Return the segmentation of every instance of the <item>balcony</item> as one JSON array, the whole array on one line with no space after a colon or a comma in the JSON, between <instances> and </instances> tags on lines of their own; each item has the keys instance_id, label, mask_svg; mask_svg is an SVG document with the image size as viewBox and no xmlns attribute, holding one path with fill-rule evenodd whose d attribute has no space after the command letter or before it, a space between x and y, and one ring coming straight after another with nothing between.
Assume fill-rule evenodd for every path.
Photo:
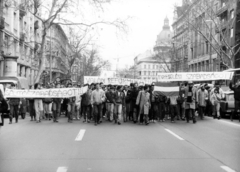
<instances>
[{"instance_id":1,"label":"balcony","mask_svg":"<svg viewBox=\"0 0 240 172\"><path fill-rule=\"evenodd\" d=\"M39 22L37 21L35 21L34 26L35 31L36 30L39 29Z\"/></svg>"},{"instance_id":2,"label":"balcony","mask_svg":"<svg viewBox=\"0 0 240 172\"><path fill-rule=\"evenodd\" d=\"M5 18L4 17L0 17L0 30L3 30L5 27Z\"/></svg>"},{"instance_id":3,"label":"balcony","mask_svg":"<svg viewBox=\"0 0 240 172\"><path fill-rule=\"evenodd\" d=\"M20 35L20 41L21 43L25 41L25 36L26 38L25 33L21 32Z\"/></svg>"},{"instance_id":4,"label":"balcony","mask_svg":"<svg viewBox=\"0 0 240 172\"><path fill-rule=\"evenodd\" d=\"M26 6L25 8L24 4L21 4L19 8L19 13L20 17L24 17L26 14Z\"/></svg>"},{"instance_id":5,"label":"balcony","mask_svg":"<svg viewBox=\"0 0 240 172\"><path fill-rule=\"evenodd\" d=\"M229 11L228 10L228 5L226 4L224 4L217 10L216 15L219 16L225 12Z\"/></svg>"}]
</instances>

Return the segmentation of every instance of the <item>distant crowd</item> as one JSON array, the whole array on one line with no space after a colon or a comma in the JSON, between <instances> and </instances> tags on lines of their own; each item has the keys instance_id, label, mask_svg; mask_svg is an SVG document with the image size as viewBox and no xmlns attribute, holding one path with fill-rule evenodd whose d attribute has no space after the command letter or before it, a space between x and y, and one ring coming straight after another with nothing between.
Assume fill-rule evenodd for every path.
<instances>
[{"instance_id":1,"label":"distant crowd","mask_svg":"<svg viewBox=\"0 0 240 172\"><path fill-rule=\"evenodd\" d=\"M88 87L87 91L83 95L69 98L45 98L41 99L37 98L32 99L18 98L10 98L5 100L0 90L0 113L7 109L9 110L9 123L11 124L14 117L17 124L19 115L24 119L28 110L32 121L39 123L44 119L47 120L52 120L57 123L60 116L64 116L67 117L69 123L72 123L74 119L77 120L83 119L83 123L94 123L94 125L98 125L105 121L113 122L119 125L123 123L131 121L130 122L148 125L149 123L162 122L169 120L173 123L177 120L185 120L188 124L190 120L194 123L196 123L196 113L202 121L206 115L219 119L221 118L220 113L220 101L224 99L224 94L218 82L212 87L207 84L202 84L196 87L192 81L191 81L180 84L179 95L167 97L154 91L154 84L150 85L140 86L136 83L132 83L129 85L122 86L118 85L105 85L102 83L95 83L83 85L75 85L70 82L65 85L63 85L59 82L49 84L46 86L36 83L33 89L67 88L87 86ZM230 83L230 89L234 91L235 101L235 113L240 109L240 79L234 86ZM15 89L15 85L13 83L10 88Z\"/></svg>"}]
</instances>

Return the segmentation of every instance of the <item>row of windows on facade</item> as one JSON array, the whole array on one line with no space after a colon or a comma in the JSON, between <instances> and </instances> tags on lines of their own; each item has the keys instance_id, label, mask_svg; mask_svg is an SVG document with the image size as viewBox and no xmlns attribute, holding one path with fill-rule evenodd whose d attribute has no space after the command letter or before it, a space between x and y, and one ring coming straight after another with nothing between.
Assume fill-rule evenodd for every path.
<instances>
[{"instance_id":1,"label":"row of windows on facade","mask_svg":"<svg viewBox=\"0 0 240 172\"><path fill-rule=\"evenodd\" d=\"M209 71L211 70L211 65L212 67L212 71L218 71L220 70L219 66L220 67L219 61L215 59L213 59L212 66L209 61L209 60L194 64L190 65L189 66L190 71L194 72Z\"/></svg>"},{"instance_id":2,"label":"row of windows on facade","mask_svg":"<svg viewBox=\"0 0 240 172\"><path fill-rule=\"evenodd\" d=\"M167 64L162 65L158 65L152 64L154 65L148 64L144 64L144 69L160 69L165 68Z\"/></svg>"},{"instance_id":3,"label":"row of windows on facade","mask_svg":"<svg viewBox=\"0 0 240 172\"><path fill-rule=\"evenodd\" d=\"M153 72L149 71L140 71L139 73L140 77L141 75L146 76L146 75L151 76L156 76L158 72L151 71Z\"/></svg>"}]
</instances>

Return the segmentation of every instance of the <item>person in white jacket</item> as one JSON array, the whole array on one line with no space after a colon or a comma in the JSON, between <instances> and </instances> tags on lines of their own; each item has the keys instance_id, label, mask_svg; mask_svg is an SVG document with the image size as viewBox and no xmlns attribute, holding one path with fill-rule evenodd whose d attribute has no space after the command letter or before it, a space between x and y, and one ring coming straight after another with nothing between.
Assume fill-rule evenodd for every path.
<instances>
[{"instance_id":1,"label":"person in white jacket","mask_svg":"<svg viewBox=\"0 0 240 172\"><path fill-rule=\"evenodd\" d=\"M222 98L222 97L220 93L218 88L216 88L212 94L210 100L211 98L211 103L213 104L214 108L214 115L213 117L215 120L216 116L219 120L221 118L220 115L220 102Z\"/></svg>"}]
</instances>

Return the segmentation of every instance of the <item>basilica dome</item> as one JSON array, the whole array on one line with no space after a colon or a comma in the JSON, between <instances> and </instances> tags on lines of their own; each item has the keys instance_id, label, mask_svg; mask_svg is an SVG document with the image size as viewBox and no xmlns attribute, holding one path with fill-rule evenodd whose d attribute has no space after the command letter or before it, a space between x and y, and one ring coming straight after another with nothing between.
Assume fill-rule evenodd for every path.
<instances>
[{"instance_id":1,"label":"basilica dome","mask_svg":"<svg viewBox=\"0 0 240 172\"><path fill-rule=\"evenodd\" d=\"M164 24L162 30L157 37L156 44L154 48L154 49L157 48L169 46L171 46L171 43L173 34L170 29L169 23L169 19L166 17L164 20Z\"/></svg>"}]
</instances>

